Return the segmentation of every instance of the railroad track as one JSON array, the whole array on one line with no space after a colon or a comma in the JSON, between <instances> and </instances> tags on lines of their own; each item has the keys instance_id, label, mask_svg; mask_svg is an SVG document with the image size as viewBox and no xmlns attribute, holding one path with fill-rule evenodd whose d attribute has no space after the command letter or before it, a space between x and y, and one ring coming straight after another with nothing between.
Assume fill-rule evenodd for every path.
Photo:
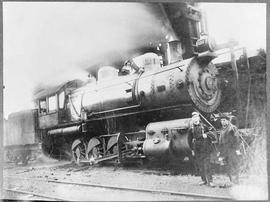
<instances>
[{"instance_id":1,"label":"railroad track","mask_svg":"<svg viewBox=\"0 0 270 202\"><path fill-rule=\"evenodd\" d=\"M12 178L18 180L37 181L45 183L50 183L61 184L88 187L92 187L106 189L124 191L138 192L142 193L155 194L164 194L168 195L181 196L195 199L214 200L232 200L232 198L225 196L202 194L187 192L181 192L152 189L135 188L129 187L118 186L104 185L92 183L88 183L76 182L67 181L50 179L44 180L45 179L28 178L8 176L4 177L6 178ZM67 199L62 199L61 197L57 200L65 200ZM52 198L56 199L57 197L52 196ZM48 198L46 194L45 197L47 197Z\"/></svg>"},{"instance_id":2,"label":"railroad track","mask_svg":"<svg viewBox=\"0 0 270 202\"><path fill-rule=\"evenodd\" d=\"M15 194L20 194L28 196L37 197L43 199L51 200L62 201L67 201L67 199L59 197L46 194L44 194L33 192L26 191L17 189L3 188L4 191L8 192L17 193Z\"/></svg>"}]
</instances>

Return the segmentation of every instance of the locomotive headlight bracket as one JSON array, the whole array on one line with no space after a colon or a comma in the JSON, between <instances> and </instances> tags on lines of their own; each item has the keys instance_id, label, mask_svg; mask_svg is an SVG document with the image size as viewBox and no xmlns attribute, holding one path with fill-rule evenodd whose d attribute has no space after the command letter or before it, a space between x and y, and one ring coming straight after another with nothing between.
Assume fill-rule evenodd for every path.
<instances>
[{"instance_id":1,"label":"locomotive headlight bracket","mask_svg":"<svg viewBox=\"0 0 270 202\"><path fill-rule=\"evenodd\" d=\"M215 41L214 38L211 37L207 35L202 35L196 42L196 51L199 53L207 52L208 51L213 52L215 51L217 46Z\"/></svg>"},{"instance_id":2,"label":"locomotive headlight bracket","mask_svg":"<svg viewBox=\"0 0 270 202\"><path fill-rule=\"evenodd\" d=\"M215 40L207 35L203 35L197 40L196 45L196 50L198 55L197 56L197 60L200 65L206 65L215 58L217 57L217 53L216 55L215 51L217 47Z\"/></svg>"}]
</instances>

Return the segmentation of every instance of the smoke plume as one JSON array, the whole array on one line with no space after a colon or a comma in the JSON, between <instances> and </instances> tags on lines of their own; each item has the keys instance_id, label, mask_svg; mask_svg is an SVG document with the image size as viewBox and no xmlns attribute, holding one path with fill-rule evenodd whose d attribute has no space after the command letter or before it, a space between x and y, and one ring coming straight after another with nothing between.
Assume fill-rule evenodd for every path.
<instances>
[{"instance_id":1,"label":"smoke plume","mask_svg":"<svg viewBox=\"0 0 270 202\"><path fill-rule=\"evenodd\" d=\"M119 64L123 61L137 54L136 50L161 41L166 41L169 35L173 34L164 21L164 17L158 14L159 10L151 4L129 3L108 3L78 2L3 2L3 11L4 59L4 79L5 91L4 98L5 114L10 112L33 107L29 103L31 102L33 90L42 86L53 85L59 84L65 81L77 78L87 79L88 73L97 69L102 65Z\"/></svg>"}]
</instances>

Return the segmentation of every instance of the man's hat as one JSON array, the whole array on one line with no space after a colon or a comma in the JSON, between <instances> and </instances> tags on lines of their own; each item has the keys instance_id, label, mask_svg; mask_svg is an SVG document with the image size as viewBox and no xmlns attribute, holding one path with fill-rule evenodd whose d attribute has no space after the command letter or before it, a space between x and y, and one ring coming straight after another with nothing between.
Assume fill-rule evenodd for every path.
<instances>
[{"instance_id":1,"label":"man's hat","mask_svg":"<svg viewBox=\"0 0 270 202\"><path fill-rule=\"evenodd\" d=\"M197 112L192 112L192 118L194 116L198 116L200 114Z\"/></svg>"},{"instance_id":2,"label":"man's hat","mask_svg":"<svg viewBox=\"0 0 270 202\"><path fill-rule=\"evenodd\" d=\"M220 117L220 119L223 119L230 120L230 117L226 116L225 114L221 114Z\"/></svg>"}]
</instances>

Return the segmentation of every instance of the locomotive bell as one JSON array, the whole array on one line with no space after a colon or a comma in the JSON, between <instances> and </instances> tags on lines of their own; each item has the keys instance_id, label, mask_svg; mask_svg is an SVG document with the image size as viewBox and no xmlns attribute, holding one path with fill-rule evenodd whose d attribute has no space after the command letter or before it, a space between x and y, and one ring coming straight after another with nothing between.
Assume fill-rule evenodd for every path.
<instances>
[{"instance_id":1,"label":"locomotive bell","mask_svg":"<svg viewBox=\"0 0 270 202\"><path fill-rule=\"evenodd\" d=\"M150 52L149 52L132 59L134 60L134 62L139 66L144 68L146 71L153 70L159 70L161 66L161 64L159 56L157 54Z\"/></svg>"}]
</instances>

